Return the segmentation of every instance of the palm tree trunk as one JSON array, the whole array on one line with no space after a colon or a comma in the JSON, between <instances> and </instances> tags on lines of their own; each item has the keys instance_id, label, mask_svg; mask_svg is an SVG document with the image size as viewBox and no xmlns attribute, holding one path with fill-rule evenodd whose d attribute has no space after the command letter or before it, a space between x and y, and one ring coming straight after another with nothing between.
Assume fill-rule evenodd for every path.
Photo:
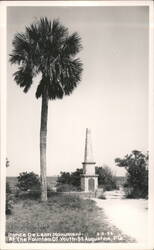
<instances>
[{"instance_id":1,"label":"palm tree trunk","mask_svg":"<svg viewBox=\"0 0 154 250\"><path fill-rule=\"evenodd\" d=\"M42 100L41 117L40 135L40 168L41 186L41 200L43 201L47 201L47 188L46 171L46 153L47 135L47 127L48 109L48 97L45 92L44 93L42 96Z\"/></svg>"}]
</instances>

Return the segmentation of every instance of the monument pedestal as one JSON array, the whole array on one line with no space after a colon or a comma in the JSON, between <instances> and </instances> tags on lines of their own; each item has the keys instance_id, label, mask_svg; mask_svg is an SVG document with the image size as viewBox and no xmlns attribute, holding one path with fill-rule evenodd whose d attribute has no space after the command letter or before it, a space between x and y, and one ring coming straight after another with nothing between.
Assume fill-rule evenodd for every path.
<instances>
[{"instance_id":1,"label":"monument pedestal","mask_svg":"<svg viewBox=\"0 0 154 250\"><path fill-rule=\"evenodd\" d=\"M81 189L85 192L95 192L97 190L98 186L98 175L92 175L94 176L90 175L91 176L86 175L82 175L81 178Z\"/></svg>"}]
</instances>

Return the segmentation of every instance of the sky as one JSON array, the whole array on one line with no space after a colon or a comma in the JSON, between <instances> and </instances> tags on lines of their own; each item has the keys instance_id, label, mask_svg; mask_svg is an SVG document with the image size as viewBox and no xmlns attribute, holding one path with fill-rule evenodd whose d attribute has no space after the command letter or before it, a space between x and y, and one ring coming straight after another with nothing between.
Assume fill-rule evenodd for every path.
<instances>
[{"instance_id":1,"label":"sky","mask_svg":"<svg viewBox=\"0 0 154 250\"><path fill-rule=\"evenodd\" d=\"M24 32L25 26L45 16L52 20L57 17L68 28L70 33L77 31L82 40L83 50L77 55L83 62L83 69L82 79L79 85L70 96L66 96L61 100L50 101L49 105L48 122L47 153L47 176L57 175L62 171L75 171L77 167L81 169L84 156L84 148L86 128L91 129L92 142L94 159L97 166L108 165L116 175L125 175L124 169L116 166L114 160L118 157L123 157L135 149L145 152L148 150L148 7L98 7L8 7L7 14L7 31L8 53L9 55L12 49L12 40L16 32ZM39 79L35 79L32 87L26 95L22 90L17 86L12 75L17 70L17 66L11 66L8 62L7 71L7 156L10 162L10 166L7 170L7 176L17 176L24 171L32 171L38 174L40 170L39 157L39 140L41 105L41 100L36 100L35 95L36 87Z\"/></svg>"}]
</instances>

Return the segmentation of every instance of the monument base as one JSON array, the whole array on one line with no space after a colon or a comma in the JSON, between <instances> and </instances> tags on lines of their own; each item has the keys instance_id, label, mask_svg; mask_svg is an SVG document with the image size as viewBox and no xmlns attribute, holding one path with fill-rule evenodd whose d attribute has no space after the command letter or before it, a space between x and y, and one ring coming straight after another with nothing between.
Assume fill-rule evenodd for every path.
<instances>
[{"instance_id":1,"label":"monument base","mask_svg":"<svg viewBox=\"0 0 154 250\"><path fill-rule=\"evenodd\" d=\"M98 186L98 175L81 175L81 187L82 191L87 192L95 192L97 190Z\"/></svg>"}]
</instances>

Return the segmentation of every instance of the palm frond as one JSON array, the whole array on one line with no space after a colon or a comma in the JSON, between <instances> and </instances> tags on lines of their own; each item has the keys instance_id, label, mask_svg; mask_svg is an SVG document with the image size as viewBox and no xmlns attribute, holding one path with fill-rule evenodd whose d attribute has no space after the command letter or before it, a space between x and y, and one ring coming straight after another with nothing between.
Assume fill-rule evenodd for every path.
<instances>
[{"instance_id":1,"label":"palm frond","mask_svg":"<svg viewBox=\"0 0 154 250\"><path fill-rule=\"evenodd\" d=\"M62 56L74 56L82 49L81 40L81 39L77 32L75 32L66 39L64 47L62 51Z\"/></svg>"},{"instance_id":2,"label":"palm frond","mask_svg":"<svg viewBox=\"0 0 154 250\"><path fill-rule=\"evenodd\" d=\"M31 86L32 84L32 80L33 76L32 72L30 68L23 69L23 67L20 67L18 71L14 73L14 79L19 86L22 87L24 92L27 93L27 92Z\"/></svg>"},{"instance_id":3,"label":"palm frond","mask_svg":"<svg viewBox=\"0 0 154 250\"><path fill-rule=\"evenodd\" d=\"M68 73L64 74L64 77L62 77L62 83L64 87L65 95L70 95L74 89L79 83L81 80L81 75L83 68L82 69L83 64L81 63L80 59L76 58L78 59L75 59L71 61L69 61L66 65L66 72Z\"/></svg>"},{"instance_id":4,"label":"palm frond","mask_svg":"<svg viewBox=\"0 0 154 250\"><path fill-rule=\"evenodd\" d=\"M39 39L40 35L38 31L37 26L36 24L31 24L30 26L26 26L26 33L30 41L31 39L32 43L35 42L37 42Z\"/></svg>"},{"instance_id":5,"label":"palm frond","mask_svg":"<svg viewBox=\"0 0 154 250\"><path fill-rule=\"evenodd\" d=\"M56 66L52 72L52 79L50 79L49 84L49 99L54 99L58 98L59 99L63 98L64 95L70 95L74 89L79 83L81 81L82 65L81 61L79 59L75 59L73 60L69 60L65 61L62 65L58 63L57 62ZM55 69L56 67L56 71Z\"/></svg>"},{"instance_id":6,"label":"palm frond","mask_svg":"<svg viewBox=\"0 0 154 250\"><path fill-rule=\"evenodd\" d=\"M9 58L11 63L14 64L19 64L25 60L29 59L28 58L28 56L30 49L27 39L25 34L21 33L17 33L15 36L14 40L13 40L12 44L14 48L12 52L12 54L10 54L10 58Z\"/></svg>"},{"instance_id":7,"label":"palm frond","mask_svg":"<svg viewBox=\"0 0 154 250\"><path fill-rule=\"evenodd\" d=\"M52 34L53 36L55 41L58 41L62 39L62 42L68 35L68 29L60 23L59 19L54 19L52 25Z\"/></svg>"}]
</instances>

